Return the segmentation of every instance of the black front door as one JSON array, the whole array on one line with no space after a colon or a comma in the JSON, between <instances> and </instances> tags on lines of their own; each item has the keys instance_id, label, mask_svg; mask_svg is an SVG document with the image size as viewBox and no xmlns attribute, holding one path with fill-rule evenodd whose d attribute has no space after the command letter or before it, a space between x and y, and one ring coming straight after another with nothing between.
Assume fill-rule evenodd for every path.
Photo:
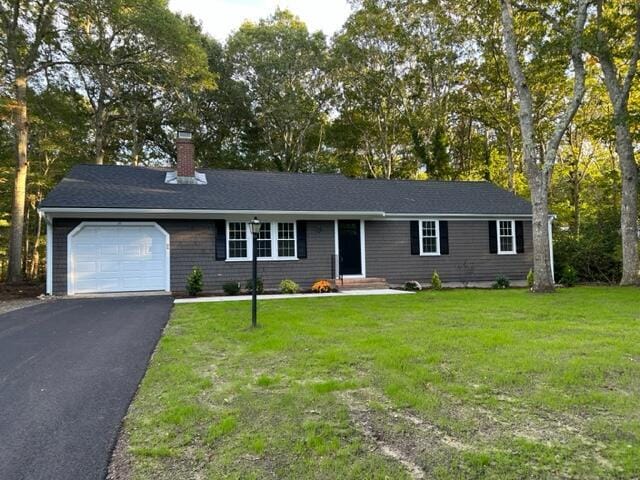
<instances>
[{"instance_id":1,"label":"black front door","mask_svg":"<svg viewBox=\"0 0 640 480\"><path fill-rule=\"evenodd\" d=\"M339 271L340 275L362 275L361 260L360 220L338 220L338 227L339 253Z\"/></svg>"}]
</instances>

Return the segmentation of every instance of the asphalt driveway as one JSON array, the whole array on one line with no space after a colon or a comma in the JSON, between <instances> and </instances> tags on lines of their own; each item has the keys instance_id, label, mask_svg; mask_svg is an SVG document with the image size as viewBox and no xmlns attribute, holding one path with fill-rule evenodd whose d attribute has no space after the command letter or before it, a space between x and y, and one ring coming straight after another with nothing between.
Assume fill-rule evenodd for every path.
<instances>
[{"instance_id":1,"label":"asphalt driveway","mask_svg":"<svg viewBox=\"0 0 640 480\"><path fill-rule=\"evenodd\" d=\"M109 457L115 442L120 423L144 374L149 358L168 319L172 301L169 296L58 300L0 315L0 479L20 480L25 479L100 479L106 476Z\"/></svg>"}]
</instances>

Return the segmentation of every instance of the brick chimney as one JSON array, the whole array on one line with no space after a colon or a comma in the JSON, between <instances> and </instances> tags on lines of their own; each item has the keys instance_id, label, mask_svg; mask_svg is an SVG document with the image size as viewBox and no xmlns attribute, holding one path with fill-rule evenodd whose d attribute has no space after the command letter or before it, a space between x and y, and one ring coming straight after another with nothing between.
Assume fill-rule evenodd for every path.
<instances>
[{"instance_id":1,"label":"brick chimney","mask_svg":"<svg viewBox=\"0 0 640 480\"><path fill-rule=\"evenodd\" d=\"M192 140L192 133L187 131L178 131L176 142L177 156L177 177L195 177L195 157L194 146Z\"/></svg>"}]
</instances>

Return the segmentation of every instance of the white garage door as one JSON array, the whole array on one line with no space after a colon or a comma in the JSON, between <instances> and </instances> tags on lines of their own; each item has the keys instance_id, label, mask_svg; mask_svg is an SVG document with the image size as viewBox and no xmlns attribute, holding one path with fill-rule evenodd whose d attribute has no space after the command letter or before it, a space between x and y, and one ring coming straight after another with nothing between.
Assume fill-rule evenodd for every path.
<instances>
[{"instance_id":1,"label":"white garage door","mask_svg":"<svg viewBox=\"0 0 640 480\"><path fill-rule=\"evenodd\" d=\"M168 260L169 250L168 235L156 223L114 224L84 223L71 232L68 239L68 282L69 294L141 291L156 291L169 290L168 277Z\"/></svg>"}]
</instances>

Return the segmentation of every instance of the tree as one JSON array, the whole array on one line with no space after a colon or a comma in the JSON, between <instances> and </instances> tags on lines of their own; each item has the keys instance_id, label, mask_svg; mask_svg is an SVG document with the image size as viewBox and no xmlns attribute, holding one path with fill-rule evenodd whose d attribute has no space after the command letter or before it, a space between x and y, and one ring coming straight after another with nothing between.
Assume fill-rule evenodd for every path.
<instances>
[{"instance_id":1,"label":"tree","mask_svg":"<svg viewBox=\"0 0 640 480\"><path fill-rule=\"evenodd\" d=\"M183 19L168 10L163 0L77 0L70 9L67 36L72 50L67 54L75 66L79 88L86 95L93 113L94 159L97 164L103 164L107 150L120 153L119 158L129 158L132 164L141 164L146 142L162 144L163 133L162 128L172 121L193 126L196 113L191 111L191 96L196 91L214 87L214 80L207 67L206 54L201 44L201 33L191 18ZM155 155L159 148L153 149Z\"/></svg>"},{"instance_id":2,"label":"tree","mask_svg":"<svg viewBox=\"0 0 640 480\"><path fill-rule=\"evenodd\" d=\"M622 182L621 206L622 266L621 285L640 285L640 261L638 247L638 166L635 159L630 124L629 101L631 91L637 71L637 66L640 59L640 0L606 2L599 0L596 3L596 16L594 25L595 35L590 49L597 59L603 75L603 79L613 111L612 120L615 131L615 146L620 166ZM623 63L627 64L625 73L621 73L619 67ZM630 46L628 37L633 37Z\"/></svg>"},{"instance_id":3,"label":"tree","mask_svg":"<svg viewBox=\"0 0 640 480\"><path fill-rule=\"evenodd\" d=\"M277 170L294 172L313 170L322 141L327 117L327 88L324 70L327 53L325 38L321 32L310 34L302 21L287 10L277 10L274 15L257 23L245 22L227 41L227 59L233 70L233 77L243 85L251 100L250 106L264 149L262 154L268 166Z\"/></svg>"},{"instance_id":4,"label":"tree","mask_svg":"<svg viewBox=\"0 0 640 480\"><path fill-rule=\"evenodd\" d=\"M553 168L561 141L579 108L585 93L585 81L586 75L583 57L583 36L587 16L588 0L578 0L573 17L572 26L566 30L566 38L559 40L569 41L571 64L573 68L573 92L567 100L562 113L558 116L546 141L542 141L546 133L535 127L535 118L533 97L518 49L518 44L514 22L514 16L511 0L500 0L504 47L510 74L519 98L518 112L522 140L523 162L531 193L532 211L534 273L535 277L533 290L537 292L553 291L554 287L549 242L549 219L548 194ZM546 45L544 41L537 55L549 55L551 45ZM562 11L560 18L570 19L569 11ZM550 13L547 18L553 18Z\"/></svg>"},{"instance_id":5,"label":"tree","mask_svg":"<svg viewBox=\"0 0 640 480\"><path fill-rule=\"evenodd\" d=\"M55 17L59 10L60 2L53 0L41 0L37 2L18 0L0 0L0 25L1 29L0 54L6 79L11 83L14 137L15 141L15 174L11 220L11 230L9 244L9 256L7 280L11 283L20 282L23 278L23 265L24 223L28 166L28 115L27 94L30 79L41 71L54 63L53 55L56 38Z\"/></svg>"}]
</instances>

